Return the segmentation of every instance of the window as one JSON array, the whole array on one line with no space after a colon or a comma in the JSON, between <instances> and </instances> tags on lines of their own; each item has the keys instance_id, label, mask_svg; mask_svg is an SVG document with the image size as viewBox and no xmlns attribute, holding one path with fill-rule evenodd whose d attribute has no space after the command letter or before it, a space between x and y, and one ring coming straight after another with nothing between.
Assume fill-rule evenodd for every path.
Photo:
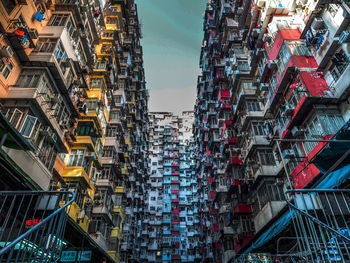
<instances>
[{"instance_id":1,"label":"window","mask_svg":"<svg viewBox=\"0 0 350 263\"><path fill-rule=\"evenodd\" d=\"M270 83L269 88L269 92L272 96L271 92L272 94L275 90L278 84L278 80L276 75L274 71L271 75L269 82Z\"/></svg>"},{"instance_id":2,"label":"window","mask_svg":"<svg viewBox=\"0 0 350 263\"><path fill-rule=\"evenodd\" d=\"M115 201L115 205L117 206L121 206L122 204L122 196L118 195L117 194Z\"/></svg>"},{"instance_id":3,"label":"window","mask_svg":"<svg viewBox=\"0 0 350 263\"><path fill-rule=\"evenodd\" d=\"M102 32L102 38L113 38L114 36L114 32Z\"/></svg>"},{"instance_id":4,"label":"window","mask_svg":"<svg viewBox=\"0 0 350 263\"><path fill-rule=\"evenodd\" d=\"M39 41L38 41L36 46L34 50L34 52L52 53L54 51L56 44L58 40L55 38L39 38Z\"/></svg>"},{"instance_id":5,"label":"window","mask_svg":"<svg viewBox=\"0 0 350 263\"><path fill-rule=\"evenodd\" d=\"M37 121L37 118L33 116L29 115L27 115L25 119L20 132L25 137L30 138L34 129L35 125Z\"/></svg>"},{"instance_id":6,"label":"window","mask_svg":"<svg viewBox=\"0 0 350 263\"><path fill-rule=\"evenodd\" d=\"M259 102L258 102L254 100L247 100L247 107L248 111L258 111L262 110L260 108Z\"/></svg>"},{"instance_id":7,"label":"window","mask_svg":"<svg viewBox=\"0 0 350 263\"><path fill-rule=\"evenodd\" d=\"M271 150L259 150L258 153L259 159L261 164L264 165L275 165L275 161L273 153Z\"/></svg>"},{"instance_id":8,"label":"window","mask_svg":"<svg viewBox=\"0 0 350 263\"><path fill-rule=\"evenodd\" d=\"M339 114L335 112L327 112L321 114L314 117L307 126L305 136L308 139L321 139L323 136L337 133L341 127L345 124L343 117ZM308 142L304 143L305 150L307 154L311 152L313 148L317 145L317 142Z\"/></svg>"},{"instance_id":9,"label":"window","mask_svg":"<svg viewBox=\"0 0 350 263\"><path fill-rule=\"evenodd\" d=\"M329 4L327 8L328 11L332 17L335 17L340 7L340 5L336 4Z\"/></svg>"},{"instance_id":10,"label":"window","mask_svg":"<svg viewBox=\"0 0 350 263\"><path fill-rule=\"evenodd\" d=\"M63 65L63 62L67 61L68 57L64 48L62 44L61 40L59 40L58 45L57 45L54 53L56 57L58 63L59 63L62 73L64 74L66 70L66 66Z\"/></svg>"},{"instance_id":11,"label":"window","mask_svg":"<svg viewBox=\"0 0 350 263\"><path fill-rule=\"evenodd\" d=\"M114 99L115 103L121 104L122 102L122 96L114 96Z\"/></svg>"},{"instance_id":12,"label":"window","mask_svg":"<svg viewBox=\"0 0 350 263\"><path fill-rule=\"evenodd\" d=\"M290 52L286 45L287 44L283 44L280 50L279 55L277 67L278 73L279 78L281 78L284 71L291 56Z\"/></svg>"},{"instance_id":13,"label":"window","mask_svg":"<svg viewBox=\"0 0 350 263\"><path fill-rule=\"evenodd\" d=\"M16 84L17 86L29 88L33 88L37 87L41 74L42 73L37 71L35 72L31 70L24 70L21 74L17 80ZM41 83L41 88L43 88L43 87L45 83ZM46 92L46 89L43 91ZM42 90L38 91L41 92L41 91Z\"/></svg>"},{"instance_id":14,"label":"window","mask_svg":"<svg viewBox=\"0 0 350 263\"><path fill-rule=\"evenodd\" d=\"M72 36L74 29L74 25L71 19L72 18L69 18L67 23L65 27L66 30L70 37L72 37Z\"/></svg>"},{"instance_id":15,"label":"window","mask_svg":"<svg viewBox=\"0 0 350 263\"><path fill-rule=\"evenodd\" d=\"M119 24L118 21L117 17L107 17L106 22L106 24L113 24L117 25L117 28Z\"/></svg>"},{"instance_id":16,"label":"window","mask_svg":"<svg viewBox=\"0 0 350 263\"><path fill-rule=\"evenodd\" d=\"M89 110L96 110L96 109L98 106L98 100L96 99L86 99L85 101L86 105Z\"/></svg>"},{"instance_id":17,"label":"window","mask_svg":"<svg viewBox=\"0 0 350 263\"><path fill-rule=\"evenodd\" d=\"M302 96L305 92L305 90L301 83L299 82L298 81L298 86L296 87L292 90L290 95L288 99L288 102L291 107L295 108L299 102Z\"/></svg>"},{"instance_id":18,"label":"window","mask_svg":"<svg viewBox=\"0 0 350 263\"><path fill-rule=\"evenodd\" d=\"M341 127L345 124L345 122L342 116L338 114L331 113L327 114L329 113L325 114L321 114L319 117L319 118L324 129L326 134L334 134L338 132Z\"/></svg>"},{"instance_id":19,"label":"window","mask_svg":"<svg viewBox=\"0 0 350 263\"><path fill-rule=\"evenodd\" d=\"M3 6L8 14L9 14L13 11L16 6L16 2L13 0L3 0L1 1Z\"/></svg>"},{"instance_id":20,"label":"window","mask_svg":"<svg viewBox=\"0 0 350 263\"><path fill-rule=\"evenodd\" d=\"M92 78L90 81L90 88L93 89L100 88L104 88L104 82L102 78Z\"/></svg>"},{"instance_id":21,"label":"window","mask_svg":"<svg viewBox=\"0 0 350 263\"><path fill-rule=\"evenodd\" d=\"M321 139L324 135L324 134L321 123L320 122L316 116L310 121L310 122L307 127L305 134L306 138L309 139ZM308 155L317 144L317 142L307 142L305 143L303 143L306 152Z\"/></svg>"},{"instance_id":22,"label":"window","mask_svg":"<svg viewBox=\"0 0 350 263\"><path fill-rule=\"evenodd\" d=\"M267 202L272 201L279 201L284 199L283 194L283 186L276 185L274 182L266 182L258 191L259 201L262 208Z\"/></svg>"},{"instance_id":23,"label":"window","mask_svg":"<svg viewBox=\"0 0 350 263\"><path fill-rule=\"evenodd\" d=\"M118 111L113 111L111 112L110 113L110 119L113 120L119 120L121 116L120 117L120 112Z\"/></svg>"},{"instance_id":24,"label":"window","mask_svg":"<svg viewBox=\"0 0 350 263\"><path fill-rule=\"evenodd\" d=\"M12 125L16 128L18 127L16 126L18 126L21 119L23 115L23 112L19 110L16 108L12 114L10 119L9 120Z\"/></svg>"},{"instance_id":25,"label":"window","mask_svg":"<svg viewBox=\"0 0 350 263\"><path fill-rule=\"evenodd\" d=\"M305 43L306 42L300 41L286 41L286 43L288 46L290 53L294 56L311 56L311 54Z\"/></svg>"},{"instance_id":26,"label":"window","mask_svg":"<svg viewBox=\"0 0 350 263\"><path fill-rule=\"evenodd\" d=\"M67 14L56 14L52 16L49 23L50 26L64 26L67 20L69 15Z\"/></svg>"},{"instance_id":27,"label":"window","mask_svg":"<svg viewBox=\"0 0 350 263\"><path fill-rule=\"evenodd\" d=\"M255 136L260 136L265 135L264 128L264 124L265 123L261 122L255 121L257 122L252 122L251 127L252 125L252 131Z\"/></svg>"},{"instance_id":28,"label":"window","mask_svg":"<svg viewBox=\"0 0 350 263\"><path fill-rule=\"evenodd\" d=\"M67 165L68 166L82 166L84 158L85 150L79 149L77 150L73 150L71 151Z\"/></svg>"},{"instance_id":29,"label":"window","mask_svg":"<svg viewBox=\"0 0 350 263\"><path fill-rule=\"evenodd\" d=\"M86 64L87 61L86 56L84 52L84 50L81 43L78 44L77 53L77 58L81 64Z\"/></svg>"},{"instance_id":30,"label":"window","mask_svg":"<svg viewBox=\"0 0 350 263\"><path fill-rule=\"evenodd\" d=\"M41 14L45 14L45 9L42 3L39 2L41 1L35 1L34 0L37 11L41 13Z\"/></svg>"},{"instance_id":31,"label":"window","mask_svg":"<svg viewBox=\"0 0 350 263\"><path fill-rule=\"evenodd\" d=\"M0 61L0 71L4 78L7 79L8 79L8 78L12 71L14 66L13 66L12 62L8 60L8 63L4 63L1 59Z\"/></svg>"},{"instance_id":32,"label":"window","mask_svg":"<svg viewBox=\"0 0 350 263\"><path fill-rule=\"evenodd\" d=\"M106 69L107 67L107 61L103 60L100 60L96 61L95 65L95 69Z\"/></svg>"}]
</instances>

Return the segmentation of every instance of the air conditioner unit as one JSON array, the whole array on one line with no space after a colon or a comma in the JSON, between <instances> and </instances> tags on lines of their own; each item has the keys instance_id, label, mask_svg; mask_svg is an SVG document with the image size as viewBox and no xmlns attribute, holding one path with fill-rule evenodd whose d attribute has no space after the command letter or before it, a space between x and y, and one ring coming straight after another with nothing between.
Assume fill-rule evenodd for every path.
<instances>
[{"instance_id":1,"label":"air conditioner unit","mask_svg":"<svg viewBox=\"0 0 350 263\"><path fill-rule=\"evenodd\" d=\"M70 58L68 58L62 62L62 65L66 67L70 67L71 65L71 63L72 59Z\"/></svg>"},{"instance_id":2,"label":"air conditioner unit","mask_svg":"<svg viewBox=\"0 0 350 263\"><path fill-rule=\"evenodd\" d=\"M277 66L278 61L276 60L270 60L268 63L268 68L271 69L275 69Z\"/></svg>"},{"instance_id":3,"label":"air conditioner unit","mask_svg":"<svg viewBox=\"0 0 350 263\"><path fill-rule=\"evenodd\" d=\"M37 29L30 29L29 31L29 35L31 39L38 39L39 37L39 35Z\"/></svg>"},{"instance_id":4,"label":"air conditioner unit","mask_svg":"<svg viewBox=\"0 0 350 263\"><path fill-rule=\"evenodd\" d=\"M51 128L51 127L48 126L45 130L48 136L51 137L53 132Z\"/></svg>"},{"instance_id":5,"label":"air conditioner unit","mask_svg":"<svg viewBox=\"0 0 350 263\"><path fill-rule=\"evenodd\" d=\"M271 38L268 34L269 33L264 33L262 39L263 42L268 42L272 39Z\"/></svg>"},{"instance_id":6,"label":"air conditioner unit","mask_svg":"<svg viewBox=\"0 0 350 263\"><path fill-rule=\"evenodd\" d=\"M260 90L263 91L267 91L269 87L269 84L267 83L261 83L259 87Z\"/></svg>"},{"instance_id":7,"label":"air conditioner unit","mask_svg":"<svg viewBox=\"0 0 350 263\"><path fill-rule=\"evenodd\" d=\"M293 127L291 131L292 135L295 137L302 135L303 135L306 130L306 129L299 127Z\"/></svg>"},{"instance_id":8,"label":"air conditioner unit","mask_svg":"<svg viewBox=\"0 0 350 263\"><path fill-rule=\"evenodd\" d=\"M350 41L350 31L348 30L346 30L342 32L339 38L339 44L345 43L349 43Z\"/></svg>"},{"instance_id":9,"label":"air conditioner unit","mask_svg":"<svg viewBox=\"0 0 350 263\"><path fill-rule=\"evenodd\" d=\"M324 29L324 22L322 18L314 18L314 22L313 20L311 27L315 30L319 30Z\"/></svg>"},{"instance_id":10,"label":"air conditioner unit","mask_svg":"<svg viewBox=\"0 0 350 263\"><path fill-rule=\"evenodd\" d=\"M294 112L294 107L290 106L291 105L286 105L286 108L284 112L283 111L283 116L288 116L286 117L291 116L292 116Z\"/></svg>"},{"instance_id":11,"label":"air conditioner unit","mask_svg":"<svg viewBox=\"0 0 350 263\"><path fill-rule=\"evenodd\" d=\"M25 0L17 0L17 3L20 5L27 5L27 1Z\"/></svg>"},{"instance_id":12,"label":"air conditioner unit","mask_svg":"<svg viewBox=\"0 0 350 263\"><path fill-rule=\"evenodd\" d=\"M1 48L0 52L1 56L8 58L11 58L14 54L14 52L12 48L10 47L12 46L5 46Z\"/></svg>"},{"instance_id":13,"label":"air conditioner unit","mask_svg":"<svg viewBox=\"0 0 350 263\"><path fill-rule=\"evenodd\" d=\"M266 1L264 0L258 0L257 2L257 6L263 8L265 5Z\"/></svg>"},{"instance_id":14,"label":"air conditioner unit","mask_svg":"<svg viewBox=\"0 0 350 263\"><path fill-rule=\"evenodd\" d=\"M75 41L79 36L80 34L79 29L74 29L73 34L72 32L72 37Z\"/></svg>"},{"instance_id":15,"label":"air conditioner unit","mask_svg":"<svg viewBox=\"0 0 350 263\"><path fill-rule=\"evenodd\" d=\"M56 133L52 133L52 137L51 135L52 140L56 143L57 141L57 137Z\"/></svg>"},{"instance_id":16,"label":"air conditioner unit","mask_svg":"<svg viewBox=\"0 0 350 263\"><path fill-rule=\"evenodd\" d=\"M59 96L55 95L51 97L50 100L50 101L52 108L57 105L57 102L58 104L60 100Z\"/></svg>"},{"instance_id":17,"label":"air conditioner unit","mask_svg":"<svg viewBox=\"0 0 350 263\"><path fill-rule=\"evenodd\" d=\"M295 154L293 150L289 149L285 150L284 150L282 154L284 156L282 157L286 159L290 159L296 156L295 155Z\"/></svg>"},{"instance_id":18,"label":"air conditioner unit","mask_svg":"<svg viewBox=\"0 0 350 263\"><path fill-rule=\"evenodd\" d=\"M279 178L276 178L276 180L275 184L278 185L283 185L284 183L283 179Z\"/></svg>"}]
</instances>

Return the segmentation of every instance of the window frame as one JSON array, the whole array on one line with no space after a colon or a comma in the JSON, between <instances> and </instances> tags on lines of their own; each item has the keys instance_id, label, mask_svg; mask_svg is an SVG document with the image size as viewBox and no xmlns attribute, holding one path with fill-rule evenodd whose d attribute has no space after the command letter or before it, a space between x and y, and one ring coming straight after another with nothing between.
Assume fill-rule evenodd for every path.
<instances>
[{"instance_id":1,"label":"window frame","mask_svg":"<svg viewBox=\"0 0 350 263\"><path fill-rule=\"evenodd\" d=\"M9 64L4 63L1 59L0 62L0 72L6 81L9 78L14 68L14 66L11 60L7 60L9 61ZM8 74L6 76L5 73L7 69Z\"/></svg>"}]
</instances>

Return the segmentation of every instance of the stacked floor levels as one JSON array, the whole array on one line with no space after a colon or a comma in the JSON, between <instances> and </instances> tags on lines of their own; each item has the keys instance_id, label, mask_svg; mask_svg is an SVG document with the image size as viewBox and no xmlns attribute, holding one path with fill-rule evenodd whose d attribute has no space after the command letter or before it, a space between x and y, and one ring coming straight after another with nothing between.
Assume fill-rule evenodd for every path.
<instances>
[{"instance_id":1,"label":"stacked floor levels","mask_svg":"<svg viewBox=\"0 0 350 263\"><path fill-rule=\"evenodd\" d=\"M176 116L168 112L154 112L149 114L150 122L150 173L148 185L148 218L145 222L144 231L148 231L144 238L146 244L147 258L148 262L193 262L200 257L197 250L199 230L197 183L197 178L194 171L193 138L192 134L193 116L193 112L183 112L181 116Z\"/></svg>"},{"instance_id":2,"label":"stacked floor levels","mask_svg":"<svg viewBox=\"0 0 350 263\"><path fill-rule=\"evenodd\" d=\"M21 147L3 147L3 153L21 173L2 175L2 189L70 190L77 195L69 213L70 217L65 238L68 247L93 249L93 262L125 262L139 257L140 249L138 234L141 226L143 199L143 185L146 180L148 163L147 106L148 96L145 84L142 55L142 48L140 44L141 30L134 0L87 1L55 0L42 1L22 0L8 0L0 2L0 91L1 111L14 130L19 142L26 141Z\"/></svg>"},{"instance_id":3,"label":"stacked floor levels","mask_svg":"<svg viewBox=\"0 0 350 263\"><path fill-rule=\"evenodd\" d=\"M350 88L350 48L349 27L350 9L348 3L341 1L302 1L296 0L270 1L208 0L204 18L204 36L200 59L201 74L198 79L194 134L196 142L197 172L201 178L199 186L203 260L207 262L228 262L233 258L249 262L245 254L254 252L266 260L271 260L270 256L295 249L296 245L295 232L287 215L288 209L283 193L289 188L295 189L321 187L328 188L345 187L349 174L348 158L339 159L349 146L332 146L332 151L326 151L325 143L318 141L328 139L349 139L346 133L350 110L348 101ZM290 242L278 241L281 237L286 238L291 237ZM325 173L336 162L330 173Z\"/></svg>"}]
</instances>

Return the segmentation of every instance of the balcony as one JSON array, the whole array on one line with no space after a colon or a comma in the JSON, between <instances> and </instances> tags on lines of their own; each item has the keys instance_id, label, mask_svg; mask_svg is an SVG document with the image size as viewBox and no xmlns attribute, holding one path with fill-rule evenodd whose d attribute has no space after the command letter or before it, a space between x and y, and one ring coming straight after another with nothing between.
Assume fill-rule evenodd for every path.
<instances>
[{"instance_id":1,"label":"balcony","mask_svg":"<svg viewBox=\"0 0 350 263\"><path fill-rule=\"evenodd\" d=\"M155 231L151 231L153 232L149 232L149 238L156 238L157 236L157 232Z\"/></svg>"},{"instance_id":2,"label":"balcony","mask_svg":"<svg viewBox=\"0 0 350 263\"><path fill-rule=\"evenodd\" d=\"M123 238L122 233L122 231L118 228L120 227L114 227L111 232L111 238L116 238L121 239Z\"/></svg>"},{"instance_id":3,"label":"balcony","mask_svg":"<svg viewBox=\"0 0 350 263\"><path fill-rule=\"evenodd\" d=\"M280 166L268 165L259 165L259 167L257 171L255 172L254 177L256 181L260 176L277 176L280 170Z\"/></svg>"},{"instance_id":4,"label":"balcony","mask_svg":"<svg viewBox=\"0 0 350 263\"><path fill-rule=\"evenodd\" d=\"M301 189L305 187L308 183L320 173L320 170L314 165L316 164L309 163L302 161L292 172L290 175L291 179L292 177L293 184L295 189Z\"/></svg>"},{"instance_id":5,"label":"balcony","mask_svg":"<svg viewBox=\"0 0 350 263\"><path fill-rule=\"evenodd\" d=\"M171 224L174 225L179 225L180 223L179 219L177 220L171 220Z\"/></svg>"},{"instance_id":6,"label":"balcony","mask_svg":"<svg viewBox=\"0 0 350 263\"><path fill-rule=\"evenodd\" d=\"M220 206L219 210L219 214L229 213L231 208L231 205L223 205L221 206Z\"/></svg>"},{"instance_id":7,"label":"balcony","mask_svg":"<svg viewBox=\"0 0 350 263\"><path fill-rule=\"evenodd\" d=\"M170 254L163 254L162 256L162 260L168 262L170 262L172 259ZM171 242L163 242L163 246L171 247L169 246L171 246Z\"/></svg>"},{"instance_id":8,"label":"balcony","mask_svg":"<svg viewBox=\"0 0 350 263\"><path fill-rule=\"evenodd\" d=\"M117 186L115 189L115 193L120 194L125 194L126 191L124 186Z\"/></svg>"},{"instance_id":9,"label":"balcony","mask_svg":"<svg viewBox=\"0 0 350 263\"><path fill-rule=\"evenodd\" d=\"M145 241L141 242L141 247L143 247L143 248L147 247L147 243L148 242Z\"/></svg>"},{"instance_id":10,"label":"balcony","mask_svg":"<svg viewBox=\"0 0 350 263\"><path fill-rule=\"evenodd\" d=\"M285 201L270 201L265 204L265 205L254 218L254 223L256 232L257 232L261 229L268 223L276 216L277 216L280 211L287 205Z\"/></svg>"},{"instance_id":11,"label":"balcony","mask_svg":"<svg viewBox=\"0 0 350 263\"><path fill-rule=\"evenodd\" d=\"M234 208L233 213L236 215L243 214L241 215L247 214L251 214L253 212L252 209L251 205L243 204L239 204Z\"/></svg>"},{"instance_id":12,"label":"balcony","mask_svg":"<svg viewBox=\"0 0 350 263\"><path fill-rule=\"evenodd\" d=\"M262 111L246 111L243 115L241 119L242 130L244 130L248 124L250 120L255 119L262 119L264 116L264 112Z\"/></svg>"},{"instance_id":13,"label":"balcony","mask_svg":"<svg viewBox=\"0 0 350 263\"><path fill-rule=\"evenodd\" d=\"M96 187L100 187L109 188L114 190L113 187L112 182L108 179L99 179L101 178L97 179L95 185Z\"/></svg>"},{"instance_id":14,"label":"balcony","mask_svg":"<svg viewBox=\"0 0 350 263\"><path fill-rule=\"evenodd\" d=\"M158 245L155 241L154 243L148 245L148 250L158 250ZM154 259L155 260L151 262L153 262L157 261Z\"/></svg>"},{"instance_id":15,"label":"balcony","mask_svg":"<svg viewBox=\"0 0 350 263\"><path fill-rule=\"evenodd\" d=\"M171 212L173 214L179 214L179 209L175 208L176 209L172 209Z\"/></svg>"},{"instance_id":16,"label":"balcony","mask_svg":"<svg viewBox=\"0 0 350 263\"><path fill-rule=\"evenodd\" d=\"M124 213L125 215L124 210L122 206L114 206L113 211L114 213L118 213L122 215L124 215Z\"/></svg>"},{"instance_id":17,"label":"balcony","mask_svg":"<svg viewBox=\"0 0 350 263\"><path fill-rule=\"evenodd\" d=\"M163 219L163 224L171 224L171 219Z\"/></svg>"},{"instance_id":18,"label":"balcony","mask_svg":"<svg viewBox=\"0 0 350 263\"><path fill-rule=\"evenodd\" d=\"M99 206L94 206L92 212L93 214L97 214L106 216L110 221L112 221L112 217L111 212L106 206L102 205L97 205Z\"/></svg>"},{"instance_id":19,"label":"balcony","mask_svg":"<svg viewBox=\"0 0 350 263\"><path fill-rule=\"evenodd\" d=\"M240 165L244 162L238 157L230 157L229 162L230 165Z\"/></svg>"},{"instance_id":20,"label":"balcony","mask_svg":"<svg viewBox=\"0 0 350 263\"><path fill-rule=\"evenodd\" d=\"M166 229L163 229L163 235L171 235L171 231Z\"/></svg>"},{"instance_id":21,"label":"balcony","mask_svg":"<svg viewBox=\"0 0 350 263\"><path fill-rule=\"evenodd\" d=\"M105 237L105 236L101 235L103 234L99 232L95 232L97 233L90 234L91 238L105 251L107 252L108 248L108 243Z\"/></svg>"},{"instance_id":22,"label":"balcony","mask_svg":"<svg viewBox=\"0 0 350 263\"><path fill-rule=\"evenodd\" d=\"M65 167L63 172L61 175L64 179L73 180L80 177L82 178L85 185L89 185L90 183L90 179L85 170L83 167Z\"/></svg>"}]
</instances>

